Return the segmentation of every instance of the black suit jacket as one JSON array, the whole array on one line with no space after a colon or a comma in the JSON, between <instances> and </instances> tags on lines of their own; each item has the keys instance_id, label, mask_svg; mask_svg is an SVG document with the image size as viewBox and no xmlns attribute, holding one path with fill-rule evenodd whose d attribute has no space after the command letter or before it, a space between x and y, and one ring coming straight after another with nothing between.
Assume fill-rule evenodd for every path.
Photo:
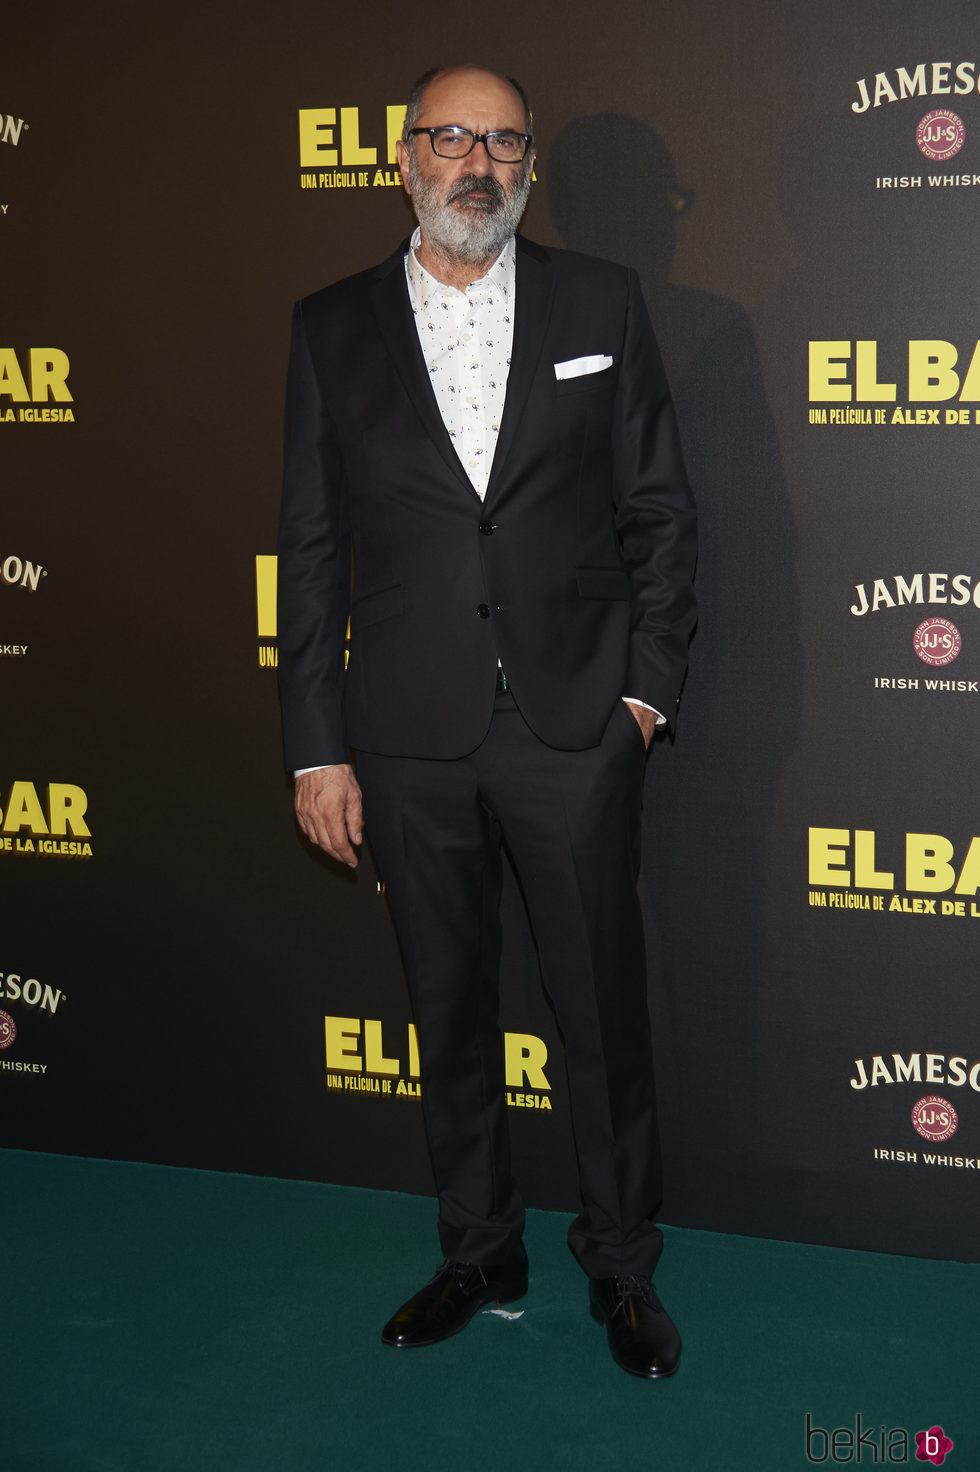
<instances>
[{"instance_id":1,"label":"black suit jacket","mask_svg":"<svg viewBox=\"0 0 980 1472\"><path fill-rule=\"evenodd\" d=\"M285 430L285 476L279 547L278 656L288 768L348 760L348 747L398 755L451 758L475 749L486 733L492 713L498 658L525 719L543 742L569 750L597 744L619 696L634 696L674 719L694 621L695 518L665 375L634 272L590 257L540 247L518 237L514 338L504 411L485 501L476 495L445 429L427 373L408 296L403 246L379 267L340 282L298 303L294 315ZM606 370L558 380L554 364L597 354L613 358ZM350 616L349 667L344 670L344 636Z\"/></svg>"}]
</instances>

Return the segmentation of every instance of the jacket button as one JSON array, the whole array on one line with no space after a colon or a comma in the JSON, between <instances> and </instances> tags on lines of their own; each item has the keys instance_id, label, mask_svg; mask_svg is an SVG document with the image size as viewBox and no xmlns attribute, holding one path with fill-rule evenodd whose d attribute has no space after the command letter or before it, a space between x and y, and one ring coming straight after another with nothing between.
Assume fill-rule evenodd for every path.
<instances>
[{"instance_id":1,"label":"jacket button","mask_svg":"<svg viewBox=\"0 0 980 1472\"><path fill-rule=\"evenodd\" d=\"M491 536L496 529L495 524L491 521L485 520L479 524L479 531L485 536Z\"/></svg>"},{"instance_id":2,"label":"jacket button","mask_svg":"<svg viewBox=\"0 0 980 1472\"><path fill-rule=\"evenodd\" d=\"M488 605L484 603L478 605L476 610L477 614L480 618L485 619L490 616L490 609Z\"/></svg>"}]
</instances>

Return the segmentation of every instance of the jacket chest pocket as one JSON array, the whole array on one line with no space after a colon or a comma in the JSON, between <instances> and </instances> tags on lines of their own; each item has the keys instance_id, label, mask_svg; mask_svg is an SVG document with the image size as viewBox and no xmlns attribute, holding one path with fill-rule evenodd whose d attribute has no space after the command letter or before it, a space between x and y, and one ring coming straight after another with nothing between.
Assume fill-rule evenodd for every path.
<instances>
[{"instance_id":1,"label":"jacket chest pocket","mask_svg":"<svg viewBox=\"0 0 980 1472\"><path fill-rule=\"evenodd\" d=\"M598 394L613 389L615 382L614 366L611 365L603 369L555 380L554 389L556 397L575 396L583 394Z\"/></svg>"}]
</instances>

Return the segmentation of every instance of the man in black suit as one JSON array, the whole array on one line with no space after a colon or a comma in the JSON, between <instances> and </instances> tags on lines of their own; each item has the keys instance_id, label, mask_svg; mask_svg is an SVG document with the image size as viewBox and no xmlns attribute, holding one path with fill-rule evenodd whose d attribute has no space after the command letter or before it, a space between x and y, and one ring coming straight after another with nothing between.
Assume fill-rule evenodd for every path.
<instances>
[{"instance_id":1,"label":"man in black suit","mask_svg":"<svg viewBox=\"0 0 980 1472\"><path fill-rule=\"evenodd\" d=\"M676 1370L681 1342L649 1281L663 1241L654 1219L662 1195L642 931L637 893L640 800L647 748L657 724L673 726L694 619L695 520L663 368L633 272L515 238L533 167L530 109L517 84L473 66L427 74L412 91L397 157L420 227L384 264L305 299L295 311L287 406L285 483L279 549L279 662L288 766L295 771L297 820L308 838L340 862L356 866L364 816L395 919L420 1036L423 1111L438 1193L443 1266L385 1325L383 1341L401 1347L431 1344L463 1328L480 1306L518 1299L528 1288L521 1199L510 1172L501 1038L497 1018L501 849L506 847L522 884L545 978L564 1035L582 1204L568 1240L590 1280L591 1313L606 1326L614 1359L632 1373L656 1379ZM350 665L344 673L344 634L350 616Z\"/></svg>"}]
</instances>

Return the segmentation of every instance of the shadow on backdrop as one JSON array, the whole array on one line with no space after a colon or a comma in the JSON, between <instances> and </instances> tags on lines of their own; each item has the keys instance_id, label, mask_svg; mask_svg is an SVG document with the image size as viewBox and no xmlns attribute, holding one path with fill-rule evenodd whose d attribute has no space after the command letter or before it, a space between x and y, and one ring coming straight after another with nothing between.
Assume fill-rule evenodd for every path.
<instances>
[{"instance_id":1,"label":"shadow on backdrop","mask_svg":"<svg viewBox=\"0 0 980 1472\"><path fill-rule=\"evenodd\" d=\"M653 1016L667 1181L666 1220L732 1230L758 1230L765 1211L757 1160L757 1010L764 964L767 855L779 778L801 727L802 673L796 534L751 324L736 301L668 282L680 220L696 206L693 193L681 186L667 148L651 128L633 117L606 113L573 120L556 138L543 169L552 221L569 247L633 266L639 274L672 387L688 469L698 504L701 542L697 583L700 613L676 741L658 740L649 762L644 819L643 895L648 921Z\"/></svg>"}]
</instances>

